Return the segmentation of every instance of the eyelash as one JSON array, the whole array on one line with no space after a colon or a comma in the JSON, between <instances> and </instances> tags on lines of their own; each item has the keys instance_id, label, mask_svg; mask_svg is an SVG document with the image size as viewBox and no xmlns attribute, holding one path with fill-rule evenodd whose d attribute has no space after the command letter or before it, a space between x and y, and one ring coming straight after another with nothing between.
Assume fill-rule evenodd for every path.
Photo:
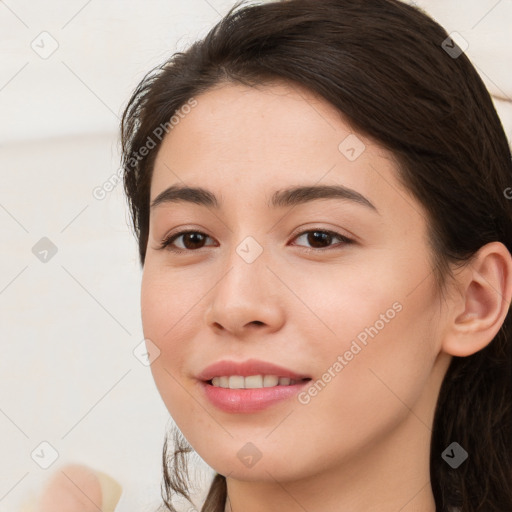
<instances>
[{"instance_id":1,"label":"eyelash","mask_svg":"<svg viewBox=\"0 0 512 512\"><path fill-rule=\"evenodd\" d=\"M197 249L179 249L171 246L172 242L181 236L187 234L200 234L208 238L212 238L202 232L193 230L185 230L168 236L161 241L160 249L166 249L171 252L179 254L189 252L196 252L201 250L203 248ZM350 244L354 242L353 240L333 231L321 229L314 229L314 228L299 233L293 238L295 239L305 234L316 232L324 233L340 239L345 244ZM306 248L302 247L303 251L307 253L314 253L325 252L326 250L330 250L330 247L321 249L317 248Z\"/></svg>"}]
</instances>

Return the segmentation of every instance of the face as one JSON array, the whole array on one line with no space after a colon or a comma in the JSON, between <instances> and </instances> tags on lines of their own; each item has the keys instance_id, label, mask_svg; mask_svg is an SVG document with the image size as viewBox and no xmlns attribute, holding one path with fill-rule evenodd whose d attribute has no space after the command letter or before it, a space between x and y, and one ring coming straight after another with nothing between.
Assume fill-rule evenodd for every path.
<instances>
[{"instance_id":1,"label":"face","mask_svg":"<svg viewBox=\"0 0 512 512\"><path fill-rule=\"evenodd\" d=\"M205 462L221 474L245 480L297 480L356 460L366 448L381 446L406 423L428 440L428 425L441 379L436 371L440 349L440 305L426 239L426 211L399 183L391 154L353 130L330 104L296 85L276 84L252 88L226 83L196 98L197 102L164 139L157 155L151 186L151 202L172 185L204 188L217 198L218 205L196 203L180 199L161 201L151 209L147 253L143 272L141 301L144 336L160 351L150 368L164 403L180 430ZM211 401L199 374L208 366L221 360L241 362L251 359L270 362L312 379L298 384L285 398L248 410L263 395L249 390L223 393L231 403L245 393L245 409L224 409ZM273 195L293 187L337 186L353 191L344 195L294 194L274 206ZM410 423L411 409L421 420ZM165 248L161 248L162 239L174 240Z\"/></svg>"}]
</instances>

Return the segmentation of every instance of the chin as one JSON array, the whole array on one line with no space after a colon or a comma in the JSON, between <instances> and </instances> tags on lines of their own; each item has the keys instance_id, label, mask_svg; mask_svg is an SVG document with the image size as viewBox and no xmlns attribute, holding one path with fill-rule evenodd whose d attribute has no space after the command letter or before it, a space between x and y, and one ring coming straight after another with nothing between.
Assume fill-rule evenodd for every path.
<instances>
[{"instance_id":1,"label":"chin","mask_svg":"<svg viewBox=\"0 0 512 512\"><path fill-rule=\"evenodd\" d=\"M275 452L266 458L263 456L254 463L245 465L235 453L234 458L226 459L225 455L222 459L210 460L202 459L212 468L217 472L229 478L242 481L253 482L268 482L275 483L276 480L280 482L292 481L306 477L307 475L302 473L296 467L292 468L290 462L284 454L279 454Z\"/></svg>"}]
</instances>

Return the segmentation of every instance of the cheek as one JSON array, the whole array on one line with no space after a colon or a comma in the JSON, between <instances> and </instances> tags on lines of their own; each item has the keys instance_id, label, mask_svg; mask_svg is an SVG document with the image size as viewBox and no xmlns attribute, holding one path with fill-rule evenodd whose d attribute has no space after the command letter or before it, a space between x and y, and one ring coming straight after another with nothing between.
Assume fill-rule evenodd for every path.
<instances>
[{"instance_id":1,"label":"cheek","mask_svg":"<svg viewBox=\"0 0 512 512\"><path fill-rule=\"evenodd\" d=\"M345 446L357 447L387 432L406 417L425 389L435 361L437 332L435 319L437 304L428 280L419 286L411 294L411 287L388 277L380 280L381 286L375 286L358 294L358 287L347 288L342 303L345 309L337 309L341 302L331 306L324 305L323 311L329 311L332 329L336 331L335 342L318 344L315 351L323 354L320 367L324 372L317 376L317 381L303 398L305 421L328 425L329 429L343 437Z\"/></svg>"},{"instance_id":2,"label":"cheek","mask_svg":"<svg viewBox=\"0 0 512 512\"><path fill-rule=\"evenodd\" d=\"M162 352L168 351L173 339L186 339L188 331L192 332L198 321L197 316L201 306L200 302L205 293L202 289L200 279L192 280L184 278L185 273L166 268L159 269L155 266L146 265L142 278L141 287L141 315L144 333L145 337L152 339L159 347Z\"/></svg>"},{"instance_id":3,"label":"cheek","mask_svg":"<svg viewBox=\"0 0 512 512\"><path fill-rule=\"evenodd\" d=\"M438 303L431 279L412 278L403 276L428 276L428 267L412 261L398 263L382 259L360 270L354 266L333 274L327 279L319 275L297 291L300 296L307 297L309 304L314 304L317 317L307 313L311 323L297 318L301 328L302 339L308 340L309 349L315 362L317 385L310 387L311 394L304 395L305 414L316 423L321 416L326 425L335 422L334 430L340 429L350 438L357 432L363 435L361 427L366 424L367 433L388 427L410 412L405 404L412 405L417 401L429 378L436 356L436 341L438 336L436 318Z\"/></svg>"},{"instance_id":4,"label":"cheek","mask_svg":"<svg viewBox=\"0 0 512 512\"><path fill-rule=\"evenodd\" d=\"M162 273L155 271L148 265L144 269L141 285L141 315L144 338L151 341L159 349L159 354L153 362L150 367L157 388L167 408L172 415L185 406L186 402L182 387L178 382L183 380L183 374L186 363L190 358L190 344L186 341L194 338L193 327L198 320L194 318L194 310L193 306L197 301L197 288L182 286L173 279L171 272Z\"/></svg>"}]
</instances>

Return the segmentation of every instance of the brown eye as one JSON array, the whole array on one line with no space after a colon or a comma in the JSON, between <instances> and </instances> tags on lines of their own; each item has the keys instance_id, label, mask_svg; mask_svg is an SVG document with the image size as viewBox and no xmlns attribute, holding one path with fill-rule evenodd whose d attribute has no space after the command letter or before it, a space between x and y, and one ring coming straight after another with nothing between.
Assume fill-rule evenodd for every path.
<instances>
[{"instance_id":1,"label":"brown eye","mask_svg":"<svg viewBox=\"0 0 512 512\"><path fill-rule=\"evenodd\" d=\"M202 248L205 241L209 236L199 231L181 231L183 232L176 233L170 236L163 240L161 244L161 248L166 248L171 251L176 252L183 252L196 250ZM180 238L182 238L183 247L179 247L173 246L174 242Z\"/></svg>"},{"instance_id":2,"label":"brown eye","mask_svg":"<svg viewBox=\"0 0 512 512\"><path fill-rule=\"evenodd\" d=\"M342 240L340 241L344 244L352 243L352 240L338 233L330 231L324 230L309 230L301 233L294 239L298 239L302 237L306 237L306 242L312 246L309 250L315 251L316 250L322 251L323 249L327 249L332 246L331 242L335 239Z\"/></svg>"}]
</instances>

